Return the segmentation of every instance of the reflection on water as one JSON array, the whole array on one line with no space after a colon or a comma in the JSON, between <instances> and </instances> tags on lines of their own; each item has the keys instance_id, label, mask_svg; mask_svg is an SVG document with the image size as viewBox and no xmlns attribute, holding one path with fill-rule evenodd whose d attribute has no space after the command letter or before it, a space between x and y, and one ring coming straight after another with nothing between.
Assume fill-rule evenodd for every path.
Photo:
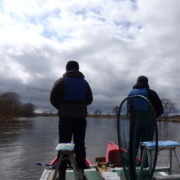
<instances>
[{"instance_id":1,"label":"reflection on water","mask_svg":"<svg viewBox=\"0 0 180 180\"><path fill-rule=\"evenodd\" d=\"M164 137L168 137L170 139L177 139L175 140L180 141L179 136L180 138L180 133L179 129L180 127L180 123L176 123L164 122L158 122L159 136L160 140L161 138L163 139Z\"/></svg>"},{"instance_id":2,"label":"reflection on water","mask_svg":"<svg viewBox=\"0 0 180 180\"><path fill-rule=\"evenodd\" d=\"M1 179L4 180L18 179L16 180L27 179L35 179L39 176L39 172L42 169L39 169L33 164L37 161L46 161L48 156L50 158L50 154L52 151L52 144L56 142L57 131L54 131L56 121L52 120L52 122L50 118L42 118L38 117L31 120L20 121L19 123L15 124L1 124L0 131L1 136L0 137L0 165L1 163L0 170Z\"/></svg>"},{"instance_id":3,"label":"reflection on water","mask_svg":"<svg viewBox=\"0 0 180 180\"><path fill-rule=\"evenodd\" d=\"M43 171L43 167L37 167L34 162L43 162L47 163L56 155L55 148L57 144L58 140L58 117L37 117L35 118L29 119L16 123L0 124L0 180L26 180L38 179ZM93 162L94 162L95 157L101 156L105 156L106 144L107 141L112 141L117 143L116 120L114 119L88 119L86 138L87 157ZM159 123L159 129L160 139L169 139L179 141L180 139L180 124L176 123ZM163 156L159 160L164 162L167 157L166 153L159 153ZM173 166L177 167L175 160ZM180 153L180 149L178 149L178 156Z\"/></svg>"},{"instance_id":4,"label":"reflection on water","mask_svg":"<svg viewBox=\"0 0 180 180\"><path fill-rule=\"evenodd\" d=\"M180 142L180 123L164 122L158 122L159 136L159 140L171 140ZM169 152L166 150L162 151L161 150L158 154L158 161L157 165L160 166L168 166L168 164ZM178 165L174 155L173 153L173 168L175 173L180 173L180 169L178 169ZM180 148L179 146L176 150L178 156L180 159Z\"/></svg>"}]
</instances>

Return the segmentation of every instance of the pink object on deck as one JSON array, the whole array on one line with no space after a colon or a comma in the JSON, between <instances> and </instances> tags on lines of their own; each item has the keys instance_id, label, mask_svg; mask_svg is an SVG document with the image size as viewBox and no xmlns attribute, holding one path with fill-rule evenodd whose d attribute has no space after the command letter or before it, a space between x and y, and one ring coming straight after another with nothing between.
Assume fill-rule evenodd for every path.
<instances>
[{"instance_id":1,"label":"pink object on deck","mask_svg":"<svg viewBox=\"0 0 180 180\"><path fill-rule=\"evenodd\" d=\"M122 164L121 160L121 156L120 153L127 153L129 152L125 149L120 147L116 144L112 142L109 141L107 145L106 154L106 162L111 162L116 165L120 165ZM136 160L139 164L141 161L139 157L136 157Z\"/></svg>"}]
</instances>

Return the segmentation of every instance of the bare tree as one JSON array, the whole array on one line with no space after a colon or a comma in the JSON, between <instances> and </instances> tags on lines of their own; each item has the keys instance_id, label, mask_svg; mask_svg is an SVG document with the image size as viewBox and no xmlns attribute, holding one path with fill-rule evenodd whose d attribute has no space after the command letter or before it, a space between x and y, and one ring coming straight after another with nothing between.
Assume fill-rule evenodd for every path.
<instances>
[{"instance_id":1,"label":"bare tree","mask_svg":"<svg viewBox=\"0 0 180 180\"><path fill-rule=\"evenodd\" d=\"M28 104L23 104L22 107L22 115L25 117L30 117L34 115L35 105L30 103L26 103Z\"/></svg>"},{"instance_id":2,"label":"bare tree","mask_svg":"<svg viewBox=\"0 0 180 180\"><path fill-rule=\"evenodd\" d=\"M0 95L0 113L4 115L5 116L10 116L15 117L19 115L20 113L21 102L20 101L20 97L17 93L11 92L7 92Z\"/></svg>"},{"instance_id":3,"label":"bare tree","mask_svg":"<svg viewBox=\"0 0 180 180\"><path fill-rule=\"evenodd\" d=\"M100 110L96 110L95 109L94 114L97 116L101 115L102 111Z\"/></svg>"},{"instance_id":4,"label":"bare tree","mask_svg":"<svg viewBox=\"0 0 180 180\"><path fill-rule=\"evenodd\" d=\"M112 111L112 114L113 112L116 116L117 115L119 110L119 106L115 106Z\"/></svg>"},{"instance_id":5,"label":"bare tree","mask_svg":"<svg viewBox=\"0 0 180 180\"><path fill-rule=\"evenodd\" d=\"M177 108L175 103L170 99L166 98L162 98L164 99L161 99L163 106L164 109L163 116L166 120L171 113L176 113L177 112Z\"/></svg>"},{"instance_id":6,"label":"bare tree","mask_svg":"<svg viewBox=\"0 0 180 180\"><path fill-rule=\"evenodd\" d=\"M6 92L1 94L0 95L0 119L6 119L16 117L24 116L29 117L33 115L34 115L35 106L34 105L30 103L24 104L20 101L20 95L14 92Z\"/></svg>"}]
</instances>

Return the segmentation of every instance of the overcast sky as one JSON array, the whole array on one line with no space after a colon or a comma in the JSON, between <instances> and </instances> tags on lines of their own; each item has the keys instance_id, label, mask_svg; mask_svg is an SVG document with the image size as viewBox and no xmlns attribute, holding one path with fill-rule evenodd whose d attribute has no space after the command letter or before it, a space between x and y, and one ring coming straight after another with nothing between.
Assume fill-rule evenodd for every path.
<instances>
[{"instance_id":1,"label":"overcast sky","mask_svg":"<svg viewBox=\"0 0 180 180\"><path fill-rule=\"evenodd\" d=\"M68 60L77 60L80 65L80 71L83 72L92 89L94 96L94 101L91 107L96 109L109 108L110 110L121 102L128 94L139 75L148 75L150 88L154 89L158 93L161 98L169 98L175 102L180 110L180 21L180 0L0 0L0 92L13 91L19 93L23 102L30 102L35 104L37 108L44 109L53 109L49 102L49 94L54 83L65 71L65 66Z\"/></svg>"}]
</instances>

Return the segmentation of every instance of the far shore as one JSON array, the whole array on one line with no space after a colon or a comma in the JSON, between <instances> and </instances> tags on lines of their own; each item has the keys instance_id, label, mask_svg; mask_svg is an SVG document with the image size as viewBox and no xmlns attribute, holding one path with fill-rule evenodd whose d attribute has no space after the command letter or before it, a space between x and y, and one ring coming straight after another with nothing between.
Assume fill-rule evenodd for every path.
<instances>
[{"instance_id":1,"label":"far shore","mask_svg":"<svg viewBox=\"0 0 180 180\"><path fill-rule=\"evenodd\" d=\"M171 116L165 119L163 118L159 118L158 121L167 122L171 122L180 123L180 116L178 114L178 117L174 117L172 116L171 118Z\"/></svg>"},{"instance_id":2,"label":"far shore","mask_svg":"<svg viewBox=\"0 0 180 180\"><path fill-rule=\"evenodd\" d=\"M158 121L167 122L171 122L180 123L180 115L171 115L173 116L169 116L168 118L162 118L162 117L157 119ZM88 116L86 117L91 118L101 118L106 119L104 118L109 119L117 119L117 116L115 115L106 115L102 114L100 115L92 114L88 114ZM40 114L35 114L35 116L59 116L56 114L42 113Z\"/></svg>"},{"instance_id":3,"label":"far shore","mask_svg":"<svg viewBox=\"0 0 180 180\"><path fill-rule=\"evenodd\" d=\"M171 115L173 116L169 116L168 118L162 118L162 117L157 119L158 121L167 122L171 122L180 123L180 115ZM88 116L86 117L91 118L95 118L99 119L97 118L106 119L117 119L117 116L115 115L107 115L109 114L105 115L103 114L99 115L93 114L88 114ZM19 121L17 120L24 118L22 117L15 117L17 118L0 116L0 122L14 122ZM31 117L44 116L50 117L54 117L58 116L58 114L46 113L37 113L35 114ZM30 116L29 118L31 118Z\"/></svg>"}]
</instances>

